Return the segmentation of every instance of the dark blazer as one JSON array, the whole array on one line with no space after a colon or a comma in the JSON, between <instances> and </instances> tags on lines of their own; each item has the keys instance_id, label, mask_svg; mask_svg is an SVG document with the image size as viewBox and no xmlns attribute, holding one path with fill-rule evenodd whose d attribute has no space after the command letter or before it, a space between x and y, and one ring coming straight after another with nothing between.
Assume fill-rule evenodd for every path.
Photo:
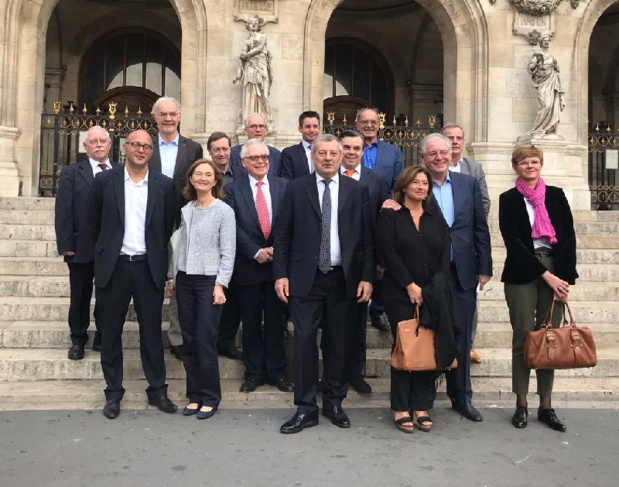
<instances>
[{"instance_id":1,"label":"dark blazer","mask_svg":"<svg viewBox=\"0 0 619 487\"><path fill-rule=\"evenodd\" d=\"M92 167L88 159L74 164L68 165L62 170L55 201L55 228L57 244L57 250L59 254L68 251L76 252L74 256L65 256L64 261L70 263L88 263L94 259L94 251L85 236L88 204L91 188L95 178L93 174ZM112 167L119 165L110 161Z\"/></svg>"},{"instance_id":2,"label":"dark blazer","mask_svg":"<svg viewBox=\"0 0 619 487\"><path fill-rule=\"evenodd\" d=\"M374 170L378 173L384 176L388 183L390 191L392 192L397 178L403 169L403 161L402 152L400 148L391 144L379 140L377 144L376 165Z\"/></svg>"},{"instance_id":3,"label":"dark blazer","mask_svg":"<svg viewBox=\"0 0 619 487\"><path fill-rule=\"evenodd\" d=\"M288 184L280 208L275 230L273 271L275 279L289 277L290 295L298 297L306 297L311 289L317 269L321 230L321 212L318 194L316 175L312 174L296 179ZM341 250L342 266L345 278L347 295L350 299L355 296L357 287L360 281L374 282L375 272L375 252L368 193L367 188L350 178L340 175L339 180L338 213L338 225Z\"/></svg>"},{"instance_id":4,"label":"dark blazer","mask_svg":"<svg viewBox=\"0 0 619 487\"><path fill-rule=\"evenodd\" d=\"M275 147L268 145L269 153L269 163L270 167L268 175L280 177L282 153ZM244 172L246 171L241 162L240 153L242 145L232 146L231 151L230 160L231 164L235 169L239 169Z\"/></svg>"},{"instance_id":5,"label":"dark blazer","mask_svg":"<svg viewBox=\"0 0 619 487\"><path fill-rule=\"evenodd\" d=\"M180 225L180 211L186 202L182 195L182 191L187 182L187 172L191 165L197 160L203 158L203 150L200 144L179 134L178 149L173 177L176 197L175 221L177 226ZM161 156L160 156L158 135L153 137L153 154L149 163L149 168L160 173L162 170Z\"/></svg>"},{"instance_id":6,"label":"dark blazer","mask_svg":"<svg viewBox=\"0 0 619 487\"><path fill-rule=\"evenodd\" d=\"M308 162L305 149L301 141L301 143L286 148L282 151L281 168L281 177L291 180L310 174Z\"/></svg>"},{"instance_id":7,"label":"dark blazer","mask_svg":"<svg viewBox=\"0 0 619 487\"><path fill-rule=\"evenodd\" d=\"M287 182L285 179L272 176L268 176L269 190L271 199L272 211L271 234L268 239L264 238L259 222L249 178L246 173L242 173L235 181L227 185L225 190L226 196L224 201L230 205L235 213L237 228L237 240L235 264L232 279L236 285L256 285L265 282L273 282L273 270L272 263L260 264L253 258L261 248L273 246L275 225Z\"/></svg>"},{"instance_id":8,"label":"dark blazer","mask_svg":"<svg viewBox=\"0 0 619 487\"><path fill-rule=\"evenodd\" d=\"M378 217L383 202L390 197L390 191L388 183L384 176L361 165L361 172L359 182L368 188L370 208L372 223L374 226Z\"/></svg>"},{"instance_id":9,"label":"dark blazer","mask_svg":"<svg viewBox=\"0 0 619 487\"><path fill-rule=\"evenodd\" d=\"M125 170L124 166L119 166L98 175L93 183L88 212L88 230L89 238L94 245L95 286L104 288L109 282L121 251L124 237L125 199L124 182ZM148 263L154 283L159 290L164 288L167 272L167 244L173 231L175 204L173 180L162 174L154 171L148 171L148 195L146 211L145 236Z\"/></svg>"},{"instance_id":10,"label":"dark blazer","mask_svg":"<svg viewBox=\"0 0 619 487\"><path fill-rule=\"evenodd\" d=\"M462 289L468 290L477 286L477 275L492 276L492 269L491 246L489 230L483 206L483 202L478 181L473 176L450 172L453 193L454 209L454 221L449 231L451 244L453 251L453 259L456 269L459 282ZM440 210L434 198L432 198L430 203Z\"/></svg>"},{"instance_id":11,"label":"dark blazer","mask_svg":"<svg viewBox=\"0 0 619 487\"><path fill-rule=\"evenodd\" d=\"M523 197L515 187L499 195L499 223L501 232L507 252L504 269L501 278L502 282L513 284L523 284L531 282L539 277L547 270L535 257L530 222ZM576 270L576 239L571 211L565 195L562 189L554 186L546 186L545 205L556 233L557 242L553 247L555 268L553 273L570 284L574 284L578 274Z\"/></svg>"}]
</instances>

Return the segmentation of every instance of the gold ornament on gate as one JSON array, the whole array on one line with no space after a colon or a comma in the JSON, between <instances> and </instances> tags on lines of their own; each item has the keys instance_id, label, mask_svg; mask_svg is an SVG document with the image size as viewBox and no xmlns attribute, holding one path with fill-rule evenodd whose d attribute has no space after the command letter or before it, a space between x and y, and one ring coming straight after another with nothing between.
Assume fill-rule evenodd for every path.
<instances>
[{"instance_id":1,"label":"gold ornament on gate","mask_svg":"<svg viewBox=\"0 0 619 487\"><path fill-rule=\"evenodd\" d=\"M108 103L108 107L109 115L110 120L114 120L117 106L117 102L113 102L113 101Z\"/></svg>"}]
</instances>

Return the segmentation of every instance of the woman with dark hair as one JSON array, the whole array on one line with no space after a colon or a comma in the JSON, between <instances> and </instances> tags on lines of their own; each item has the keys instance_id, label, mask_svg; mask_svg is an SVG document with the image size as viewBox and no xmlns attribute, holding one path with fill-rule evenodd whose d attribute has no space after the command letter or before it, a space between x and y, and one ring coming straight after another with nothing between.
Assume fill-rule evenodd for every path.
<instances>
[{"instance_id":1,"label":"woman with dark hair","mask_svg":"<svg viewBox=\"0 0 619 487\"><path fill-rule=\"evenodd\" d=\"M450 295L446 278L449 274L450 250L448 228L440 211L427 203L432 195L432 178L424 166L412 166L404 169L396 181L394 188L394 198L402 206L398 211L383 209L378 217L376 233L378 255L385 268L382 298L395 340L398 322L414 318L415 306L421 306L428 297L425 292L426 286L432 283L443 286L444 294ZM391 368L391 407L394 412L394 421L397 428L406 433L413 433L415 418L420 431L429 432L433 423L427 411L430 406L430 397L436 375L436 371L410 372ZM451 342L452 347L450 362L455 356L455 340ZM436 276L440 274L445 277L440 281Z\"/></svg>"},{"instance_id":2,"label":"woman with dark hair","mask_svg":"<svg viewBox=\"0 0 619 487\"><path fill-rule=\"evenodd\" d=\"M176 276L176 282L169 280L167 290L169 296L176 293L179 321L183 337L183 361L186 372L186 394L189 401L182 413L187 416L196 414L199 420L210 418L218 408L221 398L221 390L216 343L220 317L225 300L224 287L228 286L233 270L236 247L236 224L233 210L223 202L223 174L214 163L200 158L189 169L183 195L189 203L181 209L182 216L178 241L169 276Z\"/></svg>"},{"instance_id":3,"label":"woman with dark hair","mask_svg":"<svg viewBox=\"0 0 619 487\"><path fill-rule=\"evenodd\" d=\"M512 418L512 424L518 428L526 428L528 419L527 395L529 386L530 369L526 366L524 358L524 345L527 334L542 323L553 301L566 302L570 287L578 276L576 269L576 240L571 211L564 193L560 188L546 185L540 175L543 164L543 152L533 145L522 145L515 148L512 155L512 166L517 176L515 187L501 194L499 202L499 225L507 252L502 278L513 331L512 348L512 391L517 395L516 410ZM559 419L551 405L554 370L536 370L537 382L537 392L540 397L537 419L556 431L565 431L566 427ZM553 326L559 326L562 306L558 305L552 318Z\"/></svg>"}]
</instances>

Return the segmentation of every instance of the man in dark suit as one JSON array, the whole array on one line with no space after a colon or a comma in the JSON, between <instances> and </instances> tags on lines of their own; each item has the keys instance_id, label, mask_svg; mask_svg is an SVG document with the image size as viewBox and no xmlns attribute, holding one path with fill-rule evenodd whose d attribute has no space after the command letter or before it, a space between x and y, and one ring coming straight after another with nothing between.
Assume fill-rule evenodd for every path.
<instances>
[{"instance_id":1,"label":"man in dark suit","mask_svg":"<svg viewBox=\"0 0 619 487\"><path fill-rule=\"evenodd\" d=\"M122 333L126 315L132 297L140 331L140 350L144 372L149 384L147 389L148 401L164 412L173 413L177 408L167 396L166 374L161 330L163 298L167 272L167 245L173 229L175 207L174 184L170 178L155 171L149 171L148 162L153 150L152 139L146 131L139 130L129 134L123 147L126 155L125 165L100 174L94 181L89 204L88 233L94 245L94 263L96 295L100 305L100 318L102 334L101 364L107 386L105 390L106 402L103 412L110 420L118 416L124 391L122 386L123 368Z\"/></svg>"},{"instance_id":2,"label":"man in dark suit","mask_svg":"<svg viewBox=\"0 0 619 487\"><path fill-rule=\"evenodd\" d=\"M431 204L438 205L450 229L451 255L451 266L449 279L454 301L458 328L461 332L458 341L458 368L447 373L447 392L452 402L452 407L468 419L474 421L482 421L482 416L472 405L472 391L470 373L470 356L472 325L476 304L476 289L479 284L481 290L492 276L492 266L490 237L479 185L474 177L449 171L451 160L451 141L442 134L435 133L427 136L420 142L420 154L433 179L433 198Z\"/></svg>"},{"instance_id":3,"label":"man in dark suit","mask_svg":"<svg viewBox=\"0 0 619 487\"><path fill-rule=\"evenodd\" d=\"M261 114L256 113L249 116L244 120L245 134L248 139L257 139L263 142L266 137L269 129L266 120ZM269 158L270 166L269 175L276 176L280 176L282 154L278 149L272 146L267 146L269 150ZM242 145L240 144L232 147L231 152L231 163L234 169L245 171L241 161L240 153Z\"/></svg>"},{"instance_id":4,"label":"man in dark suit","mask_svg":"<svg viewBox=\"0 0 619 487\"><path fill-rule=\"evenodd\" d=\"M367 188L353 180L339 175L342 147L338 139L328 133L316 138L311 150L316 173L296 179L288 184L279 212L275 233L273 266L276 292L283 302L289 302L294 328L294 400L297 410L293 418L281 426L280 431L285 434L296 433L318 424L318 408L316 400L318 368L317 331L322 320L327 353L323 358L324 370L323 377L324 385L322 414L338 427L350 428L350 420L342 408L342 401L346 396L348 385L346 370L350 330L357 302L367 302L371 294L375 271L374 245L371 224L371 213Z\"/></svg>"},{"instance_id":5,"label":"man in dark suit","mask_svg":"<svg viewBox=\"0 0 619 487\"><path fill-rule=\"evenodd\" d=\"M85 235L88 203L92 183L97 174L113 167L109 159L109 152L111 148L111 142L108 132L100 127L92 127L87 131L83 145L88 158L76 164L65 166L61 175L55 202L55 228L58 253L63 256L69 268L70 302L68 317L72 345L68 352L68 359L79 360L84 358L84 349L88 339L87 331L90 323L90 303L92 295L94 271L94 251ZM96 331L92 348L96 351L101 351L101 335L99 329L99 310L96 302L94 313Z\"/></svg>"},{"instance_id":6,"label":"man in dark suit","mask_svg":"<svg viewBox=\"0 0 619 487\"><path fill-rule=\"evenodd\" d=\"M385 177L389 185L389 189L392 193L396 180L403 168L402 152L399 148L390 144L378 140L379 126L378 111L373 108L366 108L358 111L356 117L356 129L363 135L365 143L362 160L363 166L373 170ZM384 315L384 308L380 300L380 295L375 292L370 303L369 312L372 326L382 331L389 331L390 327Z\"/></svg>"},{"instance_id":7,"label":"man in dark suit","mask_svg":"<svg viewBox=\"0 0 619 487\"><path fill-rule=\"evenodd\" d=\"M178 129L181 118L181 106L174 98L166 97L160 97L153 106L152 113L158 129L158 134L153 141L154 147L149 165L150 169L162 173L174 180L176 204L175 213L175 227L180 226L181 210L185 203L182 191L187 182L187 172L192 163L203 157L203 150L200 144L188 138L181 136ZM182 336L178 319L176 296L170 297L169 314L170 324L168 332L168 337L170 344L170 351L178 360L182 360Z\"/></svg>"},{"instance_id":8,"label":"man in dark suit","mask_svg":"<svg viewBox=\"0 0 619 487\"><path fill-rule=\"evenodd\" d=\"M388 199L390 194L388 183L383 176L365 167L361 163L363 152L363 135L353 130L343 132L339 137L343 147L343 155L341 169L341 174L352 178L358 181L368 189L372 225L373 229L381 207L384 201ZM366 359L366 328L368 312L368 303L362 303L357 306L357 315L352 339L348 373L351 387L360 393L369 395L372 391L371 386L363 379ZM375 284L372 294L372 299L380 294L383 269L378 265Z\"/></svg>"},{"instance_id":9,"label":"man in dark suit","mask_svg":"<svg viewBox=\"0 0 619 487\"><path fill-rule=\"evenodd\" d=\"M269 152L265 143L251 138L241 149L241 160L248 173L242 174L237 180L226 187L226 202L234 209L237 226L237 248L234 272L232 277L240 306L243 323L242 335L245 378L239 392L250 393L266 382L285 392L292 392L293 386L285 379L284 372L286 360L284 348L284 335L283 320L285 309L275 292L273 274L273 229L280 207L287 181L282 178L267 175L269 170Z\"/></svg>"},{"instance_id":10,"label":"man in dark suit","mask_svg":"<svg viewBox=\"0 0 619 487\"><path fill-rule=\"evenodd\" d=\"M299 117L299 125L298 129L302 136L301 143L285 148L282 152L281 177L291 180L307 175L314 171L311 155L311 145L316 138L320 133L320 115L314 111L305 111Z\"/></svg>"}]
</instances>

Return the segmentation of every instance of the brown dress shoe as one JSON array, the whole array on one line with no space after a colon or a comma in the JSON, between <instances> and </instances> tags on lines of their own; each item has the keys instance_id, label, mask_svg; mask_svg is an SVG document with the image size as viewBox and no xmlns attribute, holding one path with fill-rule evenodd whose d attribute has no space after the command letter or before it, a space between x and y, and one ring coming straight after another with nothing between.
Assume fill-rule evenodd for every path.
<instances>
[{"instance_id":1,"label":"brown dress shoe","mask_svg":"<svg viewBox=\"0 0 619 487\"><path fill-rule=\"evenodd\" d=\"M476 350L472 349L471 348L470 355L470 359L471 363L477 364L481 364L482 363L482 359L480 355Z\"/></svg>"}]
</instances>

